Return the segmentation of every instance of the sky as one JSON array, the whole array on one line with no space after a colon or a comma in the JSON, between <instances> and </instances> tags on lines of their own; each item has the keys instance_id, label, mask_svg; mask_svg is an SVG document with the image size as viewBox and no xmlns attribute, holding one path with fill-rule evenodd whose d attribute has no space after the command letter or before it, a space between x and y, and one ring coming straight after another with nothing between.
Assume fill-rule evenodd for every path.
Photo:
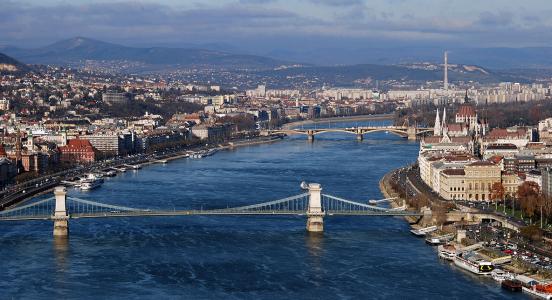
<instances>
[{"instance_id":1,"label":"sky","mask_svg":"<svg viewBox=\"0 0 552 300\"><path fill-rule=\"evenodd\" d=\"M307 0L192 0L124 1L50 0L30 1L0 0L0 45L11 45L23 47L42 46L59 40L80 36L133 46L178 46L216 44L252 52L269 52L274 49L293 50L327 47L342 48L424 46L495 47L552 46L552 0Z\"/></svg>"}]
</instances>

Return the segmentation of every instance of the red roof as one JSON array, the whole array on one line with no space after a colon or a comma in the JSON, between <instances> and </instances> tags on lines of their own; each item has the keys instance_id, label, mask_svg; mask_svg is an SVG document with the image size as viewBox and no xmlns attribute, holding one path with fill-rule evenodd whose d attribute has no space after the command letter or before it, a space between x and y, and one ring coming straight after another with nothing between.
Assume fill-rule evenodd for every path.
<instances>
[{"instance_id":1,"label":"red roof","mask_svg":"<svg viewBox=\"0 0 552 300\"><path fill-rule=\"evenodd\" d=\"M458 111L457 114L457 115L461 116L474 117L476 116L475 108L472 106L468 104L463 104L465 105L460 106Z\"/></svg>"},{"instance_id":2,"label":"red roof","mask_svg":"<svg viewBox=\"0 0 552 300\"><path fill-rule=\"evenodd\" d=\"M7 154L3 145L0 144L0 157L7 157Z\"/></svg>"},{"instance_id":3,"label":"red roof","mask_svg":"<svg viewBox=\"0 0 552 300\"><path fill-rule=\"evenodd\" d=\"M94 150L89 140L85 139L80 139L76 138L78 139L73 139L69 140L66 146L59 147L61 151L64 151L78 149L90 151Z\"/></svg>"},{"instance_id":4,"label":"red roof","mask_svg":"<svg viewBox=\"0 0 552 300\"><path fill-rule=\"evenodd\" d=\"M500 163L500 162L503 158L504 157L499 155L495 155L491 157L487 160L491 161L496 164Z\"/></svg>"}]
</instances>

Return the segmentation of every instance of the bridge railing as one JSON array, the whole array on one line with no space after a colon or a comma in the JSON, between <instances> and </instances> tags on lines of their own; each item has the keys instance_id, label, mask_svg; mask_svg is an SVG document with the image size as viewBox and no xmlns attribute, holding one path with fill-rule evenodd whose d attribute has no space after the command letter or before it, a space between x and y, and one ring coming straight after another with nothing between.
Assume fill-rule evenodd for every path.
<instances>
[{"instance_id":1,"label":"bridge railing","mask_svg":"<svg viewBox=\"0 0 552 300\"><path fill-rule=\"evenodd\" d=\"M49 218L53 213L55 209L55 200L53 196L49 198L45 199L25 205L10 209L0 211L0 220L5 219L35 218Z\"/></svg>"}]
</instances>

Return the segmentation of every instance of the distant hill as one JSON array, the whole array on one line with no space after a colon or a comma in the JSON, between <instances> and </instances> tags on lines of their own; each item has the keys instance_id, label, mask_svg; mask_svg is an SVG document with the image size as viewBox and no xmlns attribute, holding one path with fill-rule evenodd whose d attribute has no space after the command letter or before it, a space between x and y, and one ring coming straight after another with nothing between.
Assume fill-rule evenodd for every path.
<instances>
[{"instance_id":1,"label":"distant hill","mask_svg":"<svg viewBox=\"0 0 552 300\"><path fill-rule=\"evenodd\" d=\"M440 64L420 64L388 65L365 64L340 66L316 66L297 68L292 68L259 72L260 77L271 77L283 82L290 78L300 78L304 80L316 78L319 82L328 83L335 86L351 86L357 84L374 84L376 80L418 81L422 82L429 81L437 81L443 79L443 70ZM456 81L468 81L472 80L484 83L493 83L517 79L521 82L526 82L522 78L516 77L515 74L507 74L491 71L478 66L468 65L451 65L449 68L449 78L451 82Z\"/></svg>"},{"instance_id":2,"label":"distant hill","mask_svg":"<svg viewBox=\"0 0 552 300\"><path fill-rule=\"evenodd\" d=\"M136 68L155 69L162 66L192 67L197 66L207 66L217 68L240 69L270 69L291 63L282 60L278 60L262 56L233 54L228 52L193 48L175 48L159 47L143 48L131 47L80 37L60 41L44 47L32 49L25 49L14 47L5 47L0 50L16 58L28 63L39 64L52 64L72 66L83 66L92 62L132 62Z\"/></svg>"},{"instance_id":3,"label":"distant hill","mask_svg":"<svg viewBox=\"0 0 552 300\"><path fill-rule=\"evenodd\" d=\"M2 53L0 53L0 74L22 73L29 71L29 67L13 58L9 56Z\"/></svg>"},{"instance_id":4,"label":"distant hill","mask_svg":"<svg viewBox=\"0 0 552 300\"><path fill-rule=\"evenodd\" d=\"M538 68L552 68L552 47L500 48L475 48L411 47L367 48L342 47L338 48L321 48L302 50L275 49L265 54L276 59L283 59L319 65L327 65L380 64L388 65L421 62L439 63L443 61L443 54L445 50L449 50L449 62L470 65L477 65L492 69L515 69Z\"/></svg>"}]
</instances>

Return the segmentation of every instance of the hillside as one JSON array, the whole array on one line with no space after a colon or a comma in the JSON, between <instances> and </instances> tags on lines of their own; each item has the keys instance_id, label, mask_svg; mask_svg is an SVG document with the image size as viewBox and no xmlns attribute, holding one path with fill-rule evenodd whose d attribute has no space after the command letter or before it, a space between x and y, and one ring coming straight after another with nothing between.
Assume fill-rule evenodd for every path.
<instances>
[{"instance_id":1,"label":"hillside","mask_svg":"<svg viewBox=\"0 0 552 300\"><path fill-rule=\"evenodd\" d=\"M2 53L0 53L0 74L8 74L26 72L30 69L26 65L9 56Z\"/></svg>"},{"instance_id":2,"label":"hillside","mask_svg":"<svg viewBox=\"0 0 552 300\"><path fill-rule=\"evenodd\" d=\"M95 62L129 62L134 64L136 68L161 69L165 66L169 65L173 67L188 67L207 66L215 68L240 69L270 69L290 63L280 60L276 60L271 58L253 55L243 55L220 51L190 48L173 48L159 47L143 48L131 47L80 37L60 41L44 47L31 49L25 49L14 47L5 47L0 50L20 60L35 64L52 64L72 66L83 66Z\"/></svg>"}]
</instances>

